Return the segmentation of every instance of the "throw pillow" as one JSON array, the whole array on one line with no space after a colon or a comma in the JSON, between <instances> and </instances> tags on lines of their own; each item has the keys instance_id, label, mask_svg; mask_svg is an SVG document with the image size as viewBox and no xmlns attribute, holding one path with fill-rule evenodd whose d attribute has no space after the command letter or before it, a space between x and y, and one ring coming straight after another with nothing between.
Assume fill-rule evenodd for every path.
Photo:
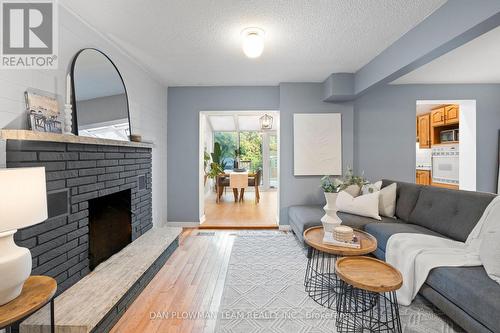
<instances>
[{"instance_id":1,"label":"throw pillow","mask_svg":"<svg viewBox=\"0 0 500 333\"><path fill-rule=\"evenodd\" d=\"M362 195L373 193L380 190L382 185L382 181L378 181L378 182L371 184L369 184L363 185L362 190L361 188Z\"/></svg>"},{"instance_id":2,"label":"throw pillow","mask_svg":"<svg viewBox=\"0 0 500 333\"><path fill-rule=\"evenodd\" d=\"M393 218L395 217L396 203L397 184L393 183L385 187L380 190L379 203L379 215Z\"/></svg>"},{"instance_id":3,"label":"throw pillow","mask_svg":"<svg viewBox=\"0 0 500 333\"><path fill-rule=\"evenodd\" d=\"M495 281L500 284L500 260L497 258L500 258L500 228L497 227L496 230L489 230L483 237L480 247L479 253L481 261L489 277Z\"/></svg>"},{"instance_id":4,"label":"throw pillow","mask_svg":"<svg viewBox=\"0 0 500 333\"><path fill-rule=\"evenodd\" d=\"M354 197L346 191L340 191L337 199L336 204L339 211L358 215L368 217L379 220L381 220L379 213L379 198L380 192L378 191L370 194Z\"/></svg>"}]
</instances>

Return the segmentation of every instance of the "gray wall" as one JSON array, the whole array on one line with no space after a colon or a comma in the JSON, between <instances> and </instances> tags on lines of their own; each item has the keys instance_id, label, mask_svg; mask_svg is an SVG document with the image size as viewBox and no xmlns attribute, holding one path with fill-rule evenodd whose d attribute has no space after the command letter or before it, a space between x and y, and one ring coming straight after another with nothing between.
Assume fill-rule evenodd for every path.
<instances>
[{"instance_id":1,"label":"gray wall","mask_svg":"<svg viewBox=\"0 0 500 333\"><path fill-rule=\"evenodd\" d=\"M322 83L284 83L277 87L177 87L168 89L168 149L169 153L168 166L168 220L174 222L198 222L198 173L199 111L270 110L280 110L280 181L280 224L288 224L287 210L290 205L309 203L320 204L324 203L324 197L319 187L319 177L294 177L293 172L293 113L316 113L337 112L342 113L343 141L343 165L353 165L353 103L335 104L322 102L323 88Z\"/></svg>"},{"instance_id":2,"label":"gray wall","mask_svg":"<svg viewBox=\"0 0 500 333\"><path fill-rule=\"evenodd\" d=\"M391 85L380 87L356 99L354 106L354 116L355 130L354 153L355 167L358 172L364 170L367 177L372 180L388 178L406 181L415 181L415 106L416 100L440 99L475 99L477 110L477 190L491 192L496 191L497 160L498 150L497 143L500 126L500 85Z\"/></svg>"},{"instance_id":3,"label":"gray wall","mask_svg":"<svg viewBox=\"0 0 500 333\"><path fill-rule=\"evenodd\" d=\"M167 164L168 171L167 184L168 221L175 222L199 222L198 178L199 148L199 111L270 110L279 110L279 87L265 86L267 87L168 87L168 111L167 138L168 159Z\"/></svg>"},{"instance_id":4,"label":"gray wall","mask_svg":"<svg viewBox=\"0 0 500 333\"><path fill-rule=\"evenodd\" d=\"M281 83L280 88L280 173L280 225L288 224L288 207L299 204L323 204L325 201L323 193L319 186L319 176L303 176L297 177L293 175L293 113L342 113L342 157L344 169L349 165L353 166L353 107L352 102L336 104L322 102L323 96L323 87L321 83Z\"/></svg>"}]
</instances>

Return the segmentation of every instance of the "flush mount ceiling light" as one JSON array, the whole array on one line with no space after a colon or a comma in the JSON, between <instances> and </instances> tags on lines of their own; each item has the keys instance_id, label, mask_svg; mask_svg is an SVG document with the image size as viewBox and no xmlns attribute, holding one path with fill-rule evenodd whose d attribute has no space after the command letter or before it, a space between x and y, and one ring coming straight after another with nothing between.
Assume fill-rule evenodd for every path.
<instances>
[{"instance_id":1,"label":"flush mount ceiling light","mask_svg":"<svg viewBox=\"0 0 500 333\"><path fill-rule=\"evenodd\" d=\"M264 49L264 39L265 33L263 29L253 27L244 29L241 33L243 39L243 43L242 45L243 51L248 58L255 58L259 57L262 53Z\"/></svg>"}]
</instances>

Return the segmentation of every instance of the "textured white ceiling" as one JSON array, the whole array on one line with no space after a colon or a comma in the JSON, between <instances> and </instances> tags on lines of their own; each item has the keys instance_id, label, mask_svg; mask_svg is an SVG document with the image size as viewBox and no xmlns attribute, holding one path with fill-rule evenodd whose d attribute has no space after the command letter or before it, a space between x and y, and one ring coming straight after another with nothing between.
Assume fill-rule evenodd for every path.
<instances>
[{"instance_id":1,"label":"textured white ceiling","mask_svg":"<svg viewBox=\"0 0 500 333\"><path fill-rule=\"evenodd\" d=\"M500 27L493 30L446 54L392 82L392 84L438 84L453 83L457 84L466 83L500 83Z\"/></svg>"},{"instance_id":2,"label":"textured white ceiling","mask_svg":"<svg viewBox=\"0 0 500 333\"><path fill-rule=\"evenodd\" d=\"M160 77L167 85L275 85L281 82L307 81L314 82L322 81L330 74L336 72L355 72L443 4L447 0L320 0L313 1L297 0L239 0L181 0L177 1L157 0L142 1L134 0L60 0L61 3L118 44ZM263 55L257 59L246 59L241 49L241 29L255 25L266 31L266 43Z\"/></svg>"}]
</instances>

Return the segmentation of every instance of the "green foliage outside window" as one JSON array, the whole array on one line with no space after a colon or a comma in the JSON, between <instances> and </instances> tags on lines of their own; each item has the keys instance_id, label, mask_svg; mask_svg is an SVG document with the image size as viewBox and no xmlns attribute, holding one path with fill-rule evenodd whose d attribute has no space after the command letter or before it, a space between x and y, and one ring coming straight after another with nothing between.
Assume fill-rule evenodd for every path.
<instances>
[{"instance_id":1,"label":"green foliage outside window","mask_svg":"<svg viewBox=\"0 0 500 333\"><path fill-rule=\"evenodd\" d=\"M263 164L262 159L262 138L260 133L256 132L240 132L240 149L241 153L240 160L251 160L251 165L252 171L256 171L258 169L262 169Z\"/></svg>"},{"instance_id":2,"label":"green foliage outside window","mask_svg":"<svg viewBox=\"0 0 500 333\"><path fill-rule=\"evenodd\" d=\"M214 142L220 144L222 157L226 160L234 160L236 157L236 153L239 151L241 160L246 161L251 160L251 172L263 167L262 156L262 135L258 132L239 132L239 150L238 149L238 132L214 132Z\"/></svg>"}]
</instances>

